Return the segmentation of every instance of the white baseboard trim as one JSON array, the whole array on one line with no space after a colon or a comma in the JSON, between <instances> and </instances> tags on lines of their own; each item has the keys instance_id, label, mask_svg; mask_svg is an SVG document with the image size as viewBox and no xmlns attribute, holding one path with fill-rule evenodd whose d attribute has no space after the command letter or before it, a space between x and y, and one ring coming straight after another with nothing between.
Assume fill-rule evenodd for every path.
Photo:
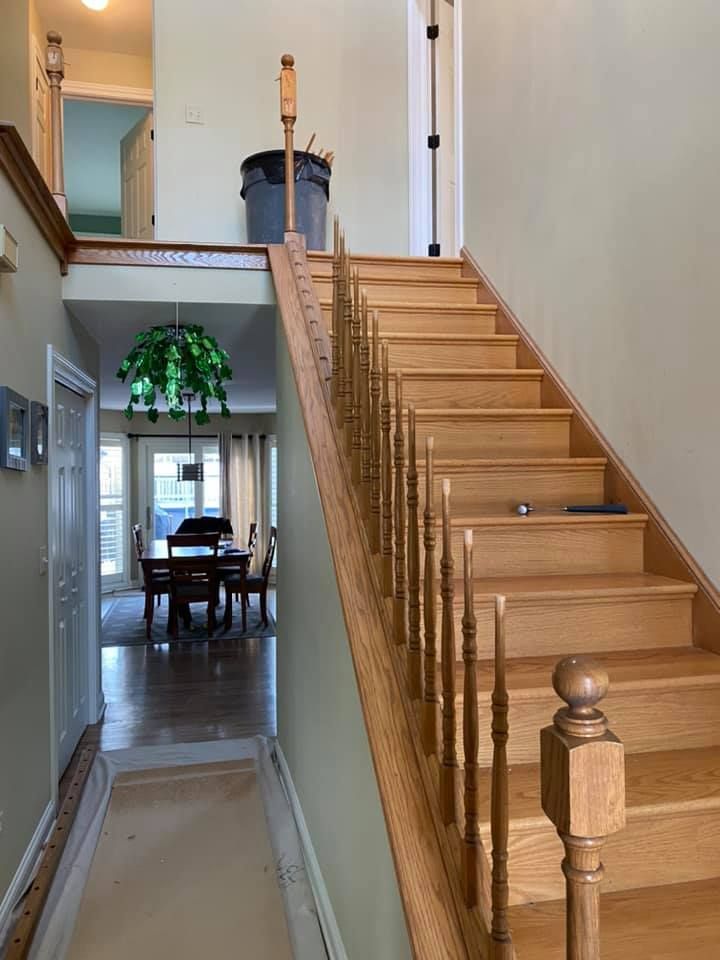
<instances>
[{"instance_id":1,"label":"white baseboard trim","mask_svg":"<svg viewBox=\"0 0 720 960\"><path fill-rule=\"evenodd\" d=\"M54 823L56 810L55 803L51 800L48 804L37 826L10 885L7 890L0 904L0 944L4 941L7 926L11 918L13 910L25 891L31 880L44 843L48 837Z\"/></svg>"},{"instance_id":2,"label":"white baseboard trim","mask_svg":"<svg viewBox=\"0 0 720 960\"><path fill-rule=\"evenodd\" d=\"M300 840L308 877L317 907L320 924L330 960L348 960L348 958L326 886L322 874L300 803L288 766L280 745L275 741L274 750L284 788L294 817Z\"/></svg>"}]
</instances>

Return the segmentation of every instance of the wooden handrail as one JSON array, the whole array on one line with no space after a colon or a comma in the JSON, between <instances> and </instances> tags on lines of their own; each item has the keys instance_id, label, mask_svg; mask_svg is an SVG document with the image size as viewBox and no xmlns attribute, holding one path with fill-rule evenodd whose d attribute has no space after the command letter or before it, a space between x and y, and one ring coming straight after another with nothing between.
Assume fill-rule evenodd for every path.
<instances>
[{"instance_id":1,"label":"wooden handrail","mask_svg":"<svg viewBox=\"0 0 720 960\"><path fill-rule=\"evenodd\" d=\"M424 690L421 723L423 747L427 756L437 755L438 743L439 698L437 692L437 649L436 564L435 557L436 535L436 522L434 506L434 438L430 435L426 440L426 452L425 467L426 479L423 545L424 549L423 592L424 649Z\"/></svg>"},{"instance_id":2,"label":"wooden handrail","mask_svg":"<svg viewBox=\"0 0 720 960\"><path fill-rule=\"evenodd\" d=\"M477 673L477 627L474 609L473 574L473 531L469 529L464 532L464 609L462 622L464 675L463 696L464 801L465 821L462 851L462 879L466 905L475 907L478 902L478 878L480 847L481 843L478 822L479 768L478 764L479 738Z\"/></svg>"},{"instance_id":3,"label":"wooden handrail","mask_svg":"<svg viewBox=\"0 0 720 960\"><path fill-rule=\"evenodd\" d=\"M394 493L395 571L394 594L394 622L396 643L404 644L407 640L406 551L405 541L406 533L405 486L404 479L405 457L405 440L404 436L402 402L403 392L402 375L400 371L395 372L395 422L394 445L394 472L395 484Z\"/></svg>"},{"instance_id":4,"label":"wooden handrail","mask_svg":"<svg viewBox=\"0 0 720 960\"><path fill-rule=\"evenodd\" d=\"M566 880L567 913L566 930L566 953L568 960L600 960L600 883L604 874L600 854L607 837L625 827L624 748L618 738L608 730L607 718L597 706L607 693L609 682L607 673L600 664L588 657L567 657L558 663L553 674L553 686L558 695L567 705L555 714L553 725L541 730L541 781L543 809L556 828L565 848L565 857L562 867Z\"/></svg>"},{"instance_id":5,"label":"wooden handrail","mask_svg":"<svg viewBox=\"0 0 720 960\"><path fill-rule=\"evenodd\" d=\"M440 806L444 823L448 825L456 821L455 775L457 769L455 683L456 656L454 618L454 564L452 550L450 514L450 479L444 479L442 483L442 532L441 583L442 610L441 635L442 717L442 756L440 770Z\"/></svg>"},{"instance_id":6,"label":"wooden handrail","mask_svg":"<svg viewBox=\"0 0 720 960\"><path fill-rule=\"evenodd\" d=\"M512 960L513 953L507 915L509 899L508 864L509 805L509 792L507 756L509 702L506 679L505 622L506 598L498 595L495 599L495 614L494 685L492 695L492 729L493 751L491 801L492 873L492 912L491 939L493 960Z\"/></svg>"},{"instance_id":7,"label":"wooden handrail","mask_svg":"<svg viewBox=\"0 0 720 960\"><path fill-rule=\"evenodd\" d=\"M392 460L390 434L391 428L391 406L389 388L389 349L387 341L383 341L381 350L382 362L382 390L381 413L382 446L381 450L382 488L382 584L384 596L390 598L393 594L393 545L392 478Z\"/></svg>"},{"instance_id":8,"label":"wooden handrail","mask_svg":"<svg viewBox=\"0 0 720 960\"><path fill-rule=\"evenodd\" d=\"M408 584L408 674L410 695L413 700L422 698L422 685L423 671L420 629L421 618L420 607L420 559L418 505L418 479L416 449L416 412L414 403L409 403L408 408L408 450L407 489L407 562Z\"/></svg>"},{"instance_id":9,"label":"wooden handrail","mask_svg":"<svg viewBox=\"0 0 720 960\"><path fill-rule=\"evenodd\" d=\"M45 67L49 85L50 101L51 165L51 181L50 188L63 216L67 218L67 201L64 182L62 82L64 78L64 56L62 46L62 37L57 31L48 31L47 36L46 61Z\"/></svg>"},{"instance_id":10,"label":"wooden handrail","mask_svg":"<svg viewBox=\"0 0 720 960\"><path fill-rule=\"evenodd\" d=\"M285 233L294 233L296 229L294 159L294 127L297 117L297 80L294 68L295 61L293 56L289 54L284 54L281 59L282 67L280 77L281 118L284 128L285 154Z\"/></svg>"}]
</instances>

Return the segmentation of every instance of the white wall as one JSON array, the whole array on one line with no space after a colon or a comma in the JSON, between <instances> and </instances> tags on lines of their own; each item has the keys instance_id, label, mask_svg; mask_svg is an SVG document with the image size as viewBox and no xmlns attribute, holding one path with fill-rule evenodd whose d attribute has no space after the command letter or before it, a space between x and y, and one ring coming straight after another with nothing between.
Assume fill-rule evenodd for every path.
<instances>
[{"instance_id":1,"label":"white wall","mask_svg":"<svg viewBox=\"0 0 720 960\"><path fill-rule=\"evenodd\" d=\"M354 249L406 253L408 236L408 185L406 35L406 0L316 0L310 5L281 0L239 4L232 0L207 0L200 6L193 0L155 0L156 145L158 192L156 208L158 237L165 239L240 242L246 240L240 171L242 160L253 152L282 147L277 78L282 54L289 51L296 56L299 87L298 149L303 149L313 131L319 133L315 146L337 151L331 193ZM202 126L185 124L185 105L200 106L206 120Z\"/></svg>"},{"instance_id":2,"label":"white wall","mask_svg":"<svg viewBox=\"0 0 720 960\"><path fill-rule=\"evenodd\" d=\"M70 47L65 47L66 80L151 89L153 85L153 67L151 59L130 54L100 50L92 50Z\"/></svg>"},{"instance_id":3,"label":"white wall","mask_svg":"<svg viewBox=\"0 0 720 960\"><path fill-rule=\"evenodd\" d=\"M49 642L48 579L41 574L41 547L48 544L48 467L31 466L26 473L0 469L0 526L4 556L0 581L0 608L3 614L0 635L0 809L2 816L0 835L0 901L53 793L50 779ZM0 212L20 245L20 268L16 275L0 274L0 384L7 385L29 399L47 403L46 380L46 354L48 342L94 377L97 367L97 348L80 329L76 329L61 303L61 280L58 262L6 180L0 172Z\"/></svg>"},{"instance_id":4,"label":"white wall","mask_svg":"<svg viewBox=\"0 0 720 960\"><path fill-rule=\"evenodd\" d=\"M403 960L411 954L346 633L323 514L283 330L279 322L277 369L278 395L278 526L279 532L277 606L278 634L277 679L279 740L291 772L345 946L349 960Z\"/></svg>"},{"instance_id":5,"label":"white wall","mask_svg":"<svg viewBox=\"0 0 720 960\"><path fill-rule=\"evenodd\" d=\"M720 585L720 517L716 510L720 449L717 439L717 358L720 353L718 171L720 167L720 127L716 121L720 7L712 0L680 4L671 0L557 0L551 3L464 0L465 244L708 575Z\"/></svg>"}]
</instances>

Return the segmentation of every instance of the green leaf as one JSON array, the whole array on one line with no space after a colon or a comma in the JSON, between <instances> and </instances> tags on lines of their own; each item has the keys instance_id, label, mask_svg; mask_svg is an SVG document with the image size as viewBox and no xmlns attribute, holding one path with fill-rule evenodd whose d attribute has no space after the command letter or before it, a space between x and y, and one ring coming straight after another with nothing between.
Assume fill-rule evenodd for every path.
<instances>
[{"instance_id":1,"label":"green leaf","mask_svg":"<svg viewBox=\"0 0 720 960\"><path fill-rule=\"evenodd\" d=\"M129 403L127 407L123 410L124 415L128 420L132 420L134 415L134 411L131 403Z\"/></svg>"},{"instance_id":2,"label":"green leaf","mask_svg":"<svg viewBox=\"0 0 720 960\"><path fill-rule=\"evenodd\" d=\"M169 417L174 421L179 421L184 419L186 415L185 411L181 408L174 407L169 409Z\"/></svg>"},{"instance_id":3,"label":"green leaf","mask_svg":"<svg viewBox=\"0 0 720 960\"><path fill-rule=\"evenodd\" d=\"M221 417L226 418L231 418L231 413L226 403L222 402L221 405Z\"/></svg>"},{"instance_id":4,"label":"green leaf","mask_svg":"<svg viewBox=\"0 0 720 960\"><path fill-rule=\"evenodd\" d=\"M159 412L156 407L151 407L147 412L147 417L151 423L157 423L159 416Z\"/></svg>"},{"instance_id":5,"label":"green leaf","mask_svg":"<svg viewBox=\"0 0 720 960\"><path fill-rule=\"evenodd\" d=\"M208 414L204 409L201 409L196 412L195 417L196 423L200 426L206 425L210 422L210 418Z\"/></svg>"}]
</instances>

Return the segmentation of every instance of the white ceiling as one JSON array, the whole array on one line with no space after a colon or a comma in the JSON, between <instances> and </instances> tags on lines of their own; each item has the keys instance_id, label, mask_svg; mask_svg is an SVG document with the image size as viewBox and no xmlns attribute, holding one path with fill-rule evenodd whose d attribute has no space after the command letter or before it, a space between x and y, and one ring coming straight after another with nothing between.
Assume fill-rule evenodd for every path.
<instances>
[{"instance_id":1,"label":"white ceiling","mask_svg":"<svg viewBox=\"0 0 720 960\"><path fill-rule=\"evenodd\" d=\"M227 386L228 404L232 413L261 412L274 412L276 408L275 367L275 330L276 308L272 305L180 303L179 322L202 324L209 334L216 337L220 345L230 354L233 379ZM66 301L66 305L73 315L98 342L100 349L100 406L104 409L124 409L129 399L129 383L123 384L115 376L120 363L132 347L135 334L151 326L175 323L175 304L151 302L79 301Z\"/></svg>"},{"instance_id":2,"label":"white ceiling","mask_svg":"<svg viewBox=\"0 0 720 960\"><path fill-rule=\"evenodd\" d=\"M152 0L109 0L108 5L104 11L92 11L79 0L35 0L39 15L46 28L60 31L65 47L98 50L152 57Z\"/></svg>"}]
</instances>

